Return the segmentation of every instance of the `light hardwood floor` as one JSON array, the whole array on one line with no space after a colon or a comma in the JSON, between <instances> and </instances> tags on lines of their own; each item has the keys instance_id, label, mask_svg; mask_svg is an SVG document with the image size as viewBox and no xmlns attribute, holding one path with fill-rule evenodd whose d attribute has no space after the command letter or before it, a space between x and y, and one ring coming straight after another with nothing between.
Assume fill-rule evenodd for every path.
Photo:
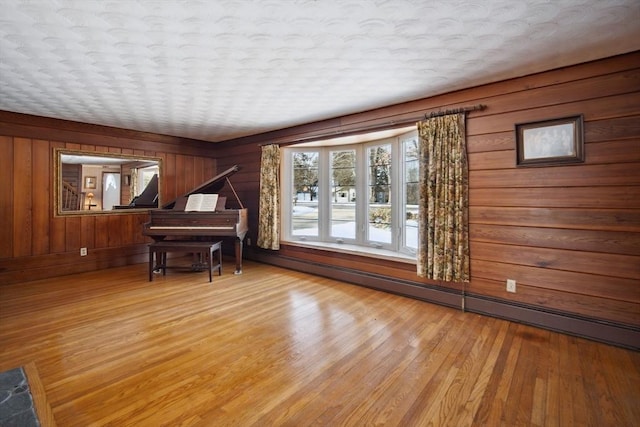
<instances>
[{"instance_id":1,"label":"light hardwood floor","mask_svg":"<svg viewBox=\"0 0 640 427\"><path fill-rule=\"evenodd\" d=\"M0 370L30 364L36 368L52 417L58 426L372 426L470 426L527 425L550 426L640 426L640 353L510 322L474 314L270 266L245 261L244 274L236 276L230 263L225 263L223 275L209 284L207 274L173 270L149 283L145 264L0 287Z\"/></svg>"}]
</instances>

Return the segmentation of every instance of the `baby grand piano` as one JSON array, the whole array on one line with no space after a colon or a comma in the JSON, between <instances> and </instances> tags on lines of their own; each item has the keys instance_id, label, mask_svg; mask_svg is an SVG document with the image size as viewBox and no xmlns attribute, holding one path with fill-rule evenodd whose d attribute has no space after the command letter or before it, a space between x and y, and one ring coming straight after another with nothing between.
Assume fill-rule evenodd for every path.
<instances>
[{"instance_id":1,"label":"baby grand piano","mask_svg":"<svg viewBox=\"0 0 640 427\"><path fill-rule=\"evenodd\" d=\"M144 225L143 234L151 237L157 242L165 239L184 240L219 240L214 237L235 237L236 274L242 274L242 262L243 240L248 230L248 211L242 204L228 178L240 169L237 164L196 188L170 202L158 209L150 210L150 221ZM226 183L228 183L239 205L240 209L225 209L224 204L226 197L220 196L218 206L214 212L185 212L186 203L189 195L198 193L217 194Z\"/></svg>"}]
</instances>

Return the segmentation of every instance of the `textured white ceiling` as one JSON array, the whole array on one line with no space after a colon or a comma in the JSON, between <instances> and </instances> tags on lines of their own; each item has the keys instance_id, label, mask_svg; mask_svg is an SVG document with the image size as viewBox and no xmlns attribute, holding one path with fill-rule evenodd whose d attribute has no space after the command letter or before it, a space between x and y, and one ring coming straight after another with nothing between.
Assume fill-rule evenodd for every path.
<instances>
[{"instance_id":1,"label":"textured white ceiling","mask_svg":"<svg viewBox=\"0 0 640 427\"><path fill-rule=\"evenodd\" d=\"M0 110L10 111L213 141L219 141L361 111L640 49L640 0L204 0L200 1L0 0Z\"/></svg>"}]
</instances>

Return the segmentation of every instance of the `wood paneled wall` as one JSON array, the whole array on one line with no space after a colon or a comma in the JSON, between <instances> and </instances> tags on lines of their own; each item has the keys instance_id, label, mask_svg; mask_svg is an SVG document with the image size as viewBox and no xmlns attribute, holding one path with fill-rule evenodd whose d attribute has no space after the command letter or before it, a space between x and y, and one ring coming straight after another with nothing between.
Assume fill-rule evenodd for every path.
<instances>
[{"instance_id":1,"label":"wood paneled wall","mask_svg":"<svg viewBox=\"0 0 640 427\"><path fill-rule=\"evenodd\" d=\"M470 113L467 119L470 183L471 282L463 289L466 295L502 304L509 309L516 306L619 326L638 334L640 326L640 51L629 54L492 84L340 118L231 141L217 146L220 168L238 162L244 168L234 178L240 185L243 200L249 209L252 227L248 236L255 242L258 207L260 144L269 143L290 144L296 140L333 132L347 132L359 128L406 120L430 111L486 103L487 110ZM516 168L514 124L563 117L576 114L584 114L586 160L582 164L550 167ZM462 284L432 283L417 278L414 266L360 256L352 256L285 244L280 251L272 252L249 248L247 256L295 268L309 262L321 274L336 275L335 271L369 274L402 282L420 283L462 293ZM517 280L517 294L506 293L506 278ZM536 320L520 319L532 323Z\"/></svg>"},{"instance_id":2,"label":"wood paneled wall","mask_svg":"<svg viewBox=\"0 0 640 427\"><path fill-rule=\"evenodd\" d=\"M4 112L0 112L0 180L2 187L0 194L0 284L43 278L134 263L144 262L147 258L146 239L142 234L142 226L148 219L147 212L85 215L54 217L53 196L54 147L78 149L90 151L156 156L162 158L161 200L168 201L212 177L216 172L216 160L212 156L211 144L191 140ZM80 257L80 247L88 247L88 256Z\"/></svg>"}]
</instances>

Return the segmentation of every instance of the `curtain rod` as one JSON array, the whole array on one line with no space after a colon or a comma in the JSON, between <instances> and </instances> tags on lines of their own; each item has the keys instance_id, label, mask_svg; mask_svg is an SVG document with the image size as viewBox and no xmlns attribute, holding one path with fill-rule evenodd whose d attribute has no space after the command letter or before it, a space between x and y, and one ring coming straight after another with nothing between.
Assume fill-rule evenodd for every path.
<instances>
[{"instance_id":1,"label":"curtain rod","mask_svg":"<svg viewBox=\"0 0 640 427\"><path fill-rule=\"evenodd\" d=\"M299 138L289 141L285 141L284 144L289 145L305 142L311 142L324 139L346 136L368 132L372 132L406 126L414 124L424 118L430 118L444 115L483 110L488 107L484 104L478 104L470 107L464 107L455 109L426 113L422 116L395 121L394 120L380 124L355 128L344 131L330 131L322 134L318 134L307 137ZM259 144L260 147L273 144L272 142Z\"/></svg>"},{"instance_id":2,"label":"curtain rod","mask_svg":"<svg viewBox=\"0 0 640 427\"><path fill-rule=\"evenodd\" d=\"M350 136L365 133L379 131L412 125L421 120L421 116L399 121L391 121L376 125L366 126L351 129L343 131L336 130L314 135L308 137L298 138L290 141L286 141L283 143L288 145L305 142L312 142L320 140L327 139ZM259 144L259 146L264 146L274 144L270 142Z\"/></svg>"},{"instance_id":3,"label":"curtain rod","mask_svg":"<svg viewBox=\"0 0 640 427\"><path fill-rule=\"evenodd\" d=\"M447 115L453 114L464 113L472 111L483 110L487 108L487 106L483 104L479 104L469 107L465 107L447 110L441 110L434 112L429 113L425 113L425 118L427 119Z\"/></svg>"}]
</instances>

